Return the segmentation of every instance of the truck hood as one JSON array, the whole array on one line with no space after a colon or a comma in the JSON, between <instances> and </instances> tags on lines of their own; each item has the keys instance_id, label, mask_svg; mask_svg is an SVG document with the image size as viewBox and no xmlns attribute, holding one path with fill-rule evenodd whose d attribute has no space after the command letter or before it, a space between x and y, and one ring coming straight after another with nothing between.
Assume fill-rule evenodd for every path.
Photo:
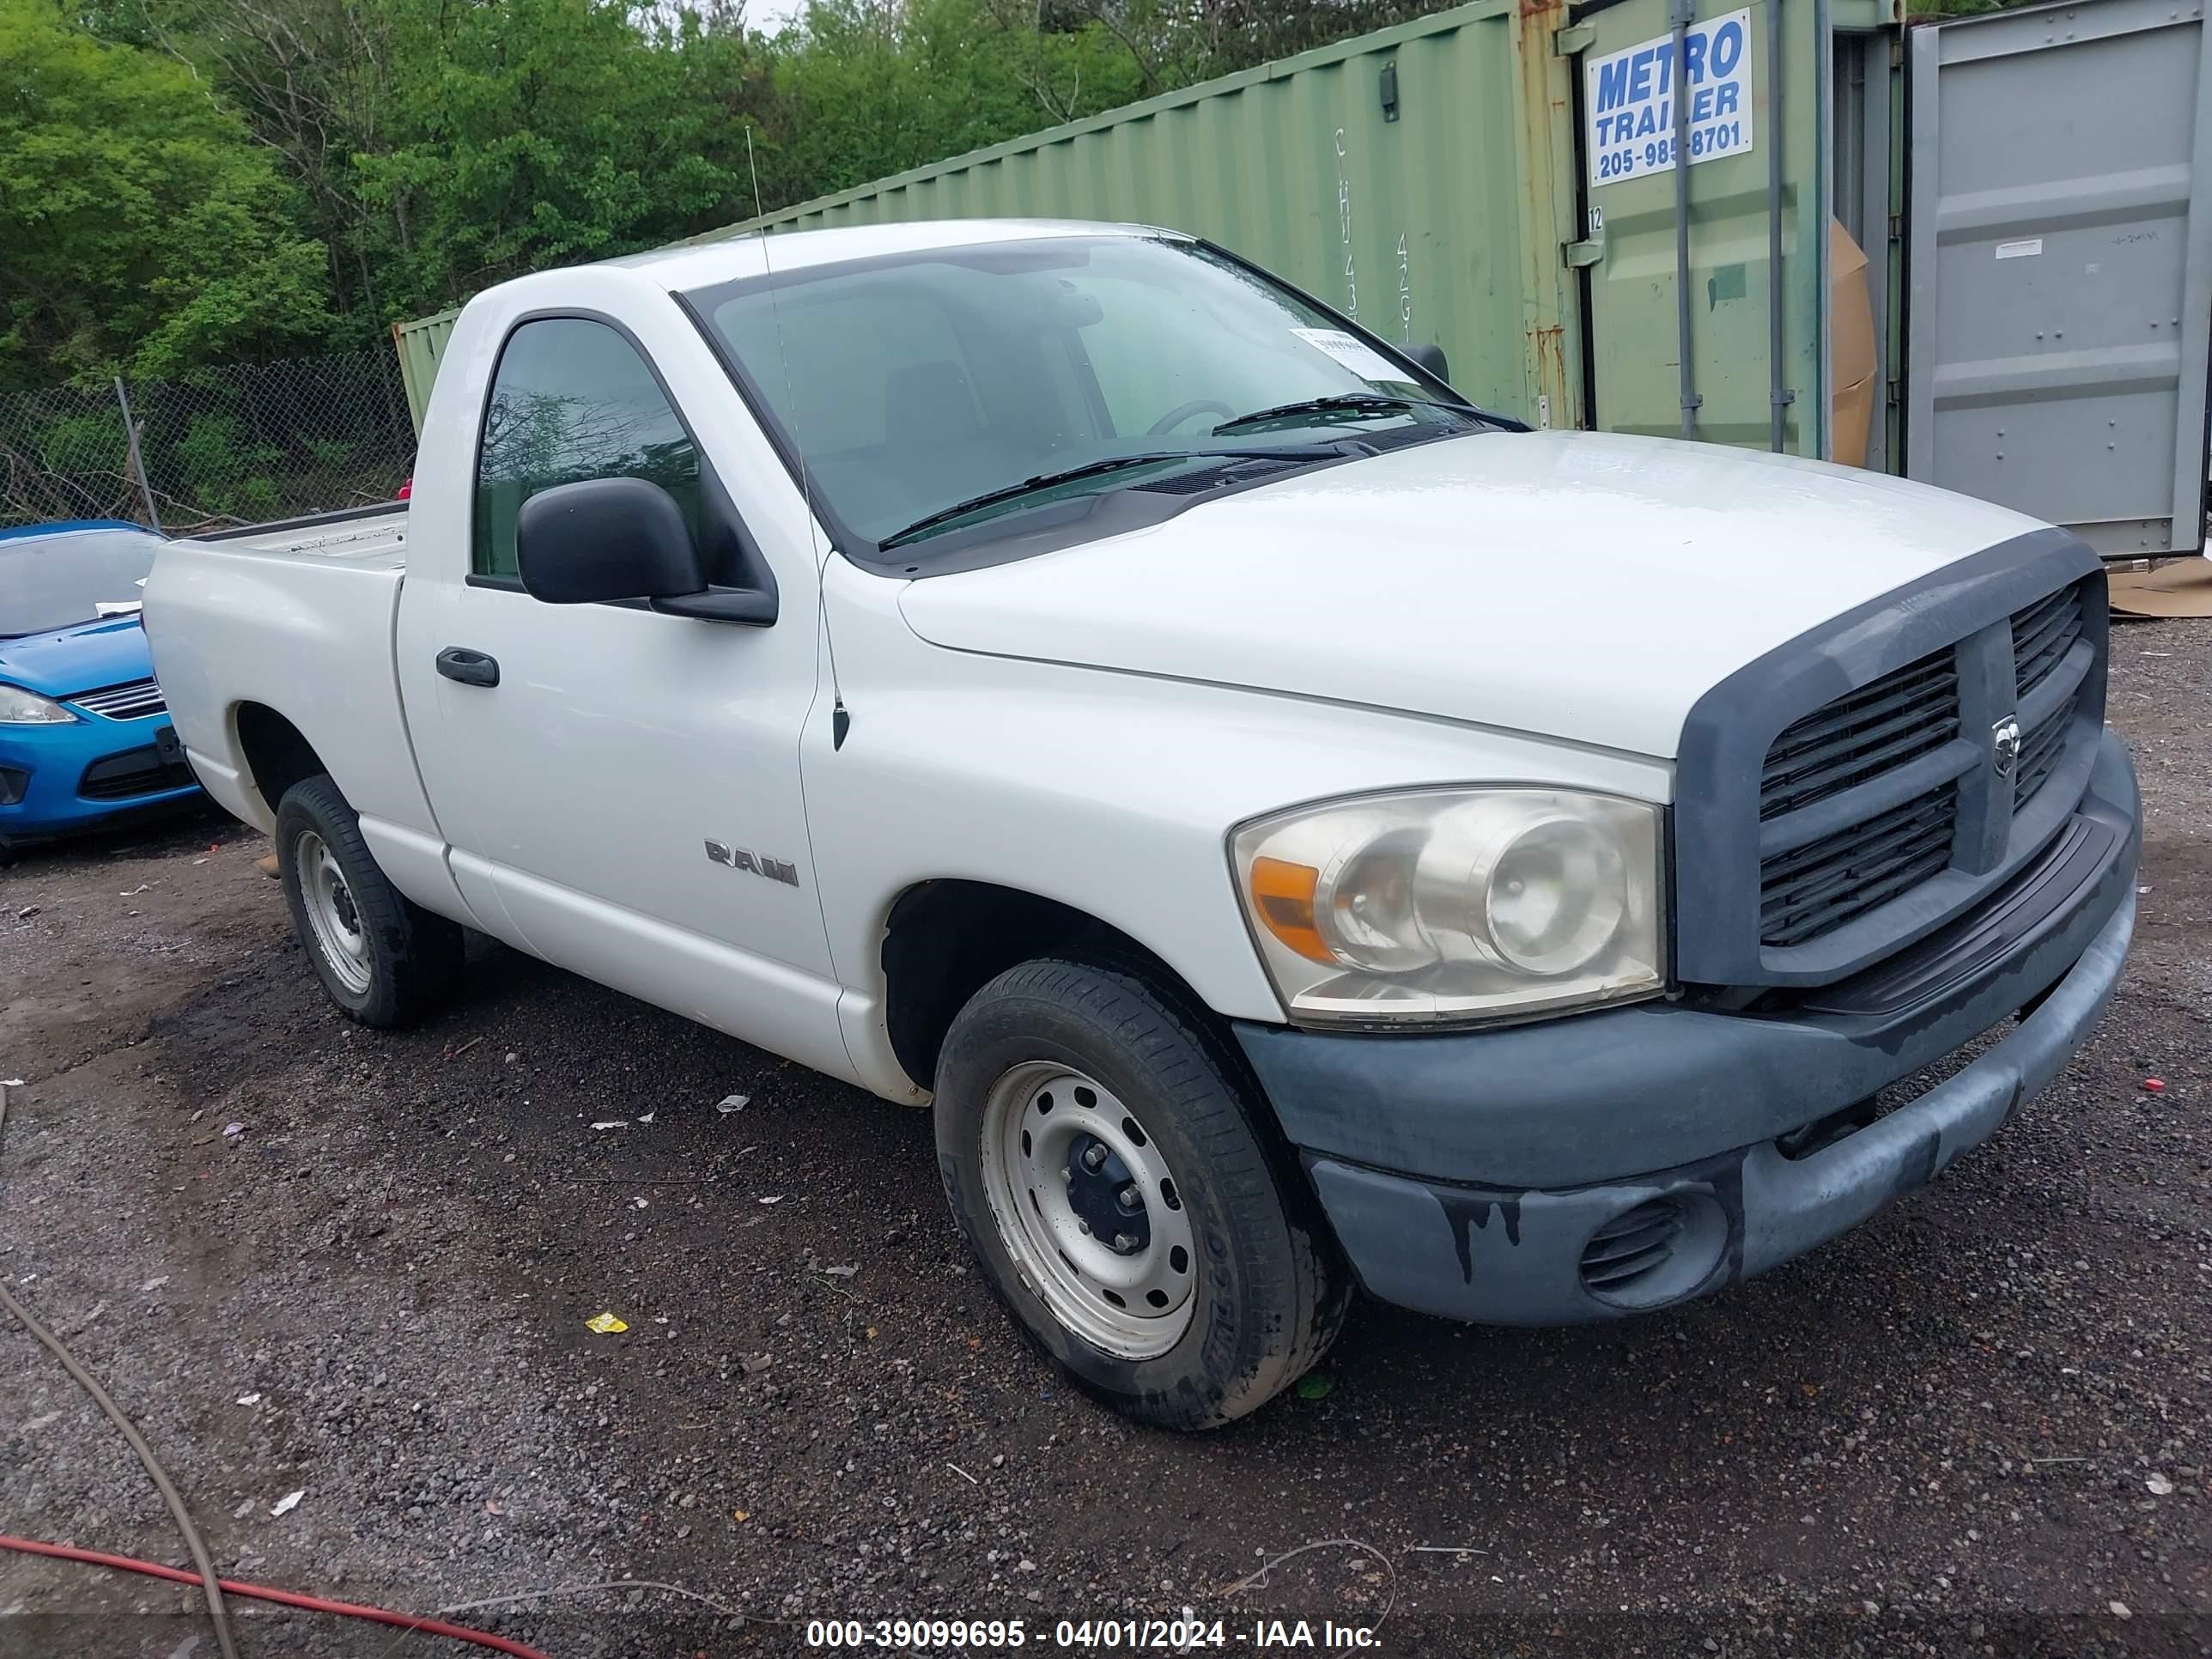
<instances>
[{"instance_id":1,"label":"truck hood","mask_svg":"<svg viewBox=\"0 0 2212 1659\"><path fill-rule=\"evenodd\" d=\"M149 648L140 619L136 614L82 623L41 633L0 639L0 679L56 699L90 690L150 678L153 674Z\"/></svg>"},{"instance_id":2,"label":"truck hood","mask_svg":"<svg viewBox=\"0 0 2212 1659\"><path fill-rule=\"evenodd\" d=\"M1392 708L1661 757L1673 757L1686 714L1705 690L1771 648L1897 586L2040 525L2009 510L1879 474L1715 446L1597 433L1477 434L1318 470L1205 503L1156 526L1014 562L911 582L901 601L908 625L925 640L951 648L1236 686Z\"/></svg>"}]
</instances>

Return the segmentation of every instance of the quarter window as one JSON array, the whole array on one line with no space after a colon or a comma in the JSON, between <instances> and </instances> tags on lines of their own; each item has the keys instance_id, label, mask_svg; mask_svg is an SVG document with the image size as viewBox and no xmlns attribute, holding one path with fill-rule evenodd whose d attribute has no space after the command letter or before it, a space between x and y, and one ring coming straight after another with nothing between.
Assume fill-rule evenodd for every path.
<instances>
[{"instance_id":1,"label":"quarter window","mask_svg":"<svg viewBox=\"0 0 2212 1659\"><path fill-rule=\"evenodd\" d=\"M498 362L487 405L477 471L471 564L475 574L501 581L516 580L515 525L521 503L543 489L584 479L631 476L659 484L675 498L696 538L699 532L700 462L696 447L642 357L622 334L604 324L580 319L553 318L524 323L510 335Z\"/></svg>"}]
</instances>

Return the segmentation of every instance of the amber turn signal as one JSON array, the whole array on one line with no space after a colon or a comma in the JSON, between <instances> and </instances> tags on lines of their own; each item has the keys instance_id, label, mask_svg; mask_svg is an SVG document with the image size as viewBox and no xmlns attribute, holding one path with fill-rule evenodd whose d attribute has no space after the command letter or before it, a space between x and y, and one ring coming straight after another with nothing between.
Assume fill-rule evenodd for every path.
<instances>
[{"instance_id":1,"label":"amber turn signal","mask_svg":"<svg viewBox=\"0 0 2212 1659\"><path fill-rule=\"evenodd\" d=\"M1298 955L1319 963L1333 963L1335 959L1317 930L1315 912L1315 900L1320 872L1310 866L1263 855L1252 860L1250 879L1255 914L1271 934Z\"/></svg>"}]
</instances>

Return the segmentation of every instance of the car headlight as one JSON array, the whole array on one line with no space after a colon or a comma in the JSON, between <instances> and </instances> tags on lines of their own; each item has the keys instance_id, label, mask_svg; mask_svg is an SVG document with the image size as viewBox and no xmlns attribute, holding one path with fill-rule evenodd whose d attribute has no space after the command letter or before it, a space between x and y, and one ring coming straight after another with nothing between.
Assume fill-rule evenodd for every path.
<instances>
[{"instance_id":1,"label":"car headlight","mask_svg":"<svg viewBox=\"0 0 2212 1659\"><path fill-rule=\"evenodd\" d=\"M0 683L0 723L28 724L60 724L76 721L79 717L57 702L20 687Z\"/></svg>"},{"instance_id":2,"label":"car headlight","mask_svg":"<svg viewBox=\"0 0 2212 1659\"><path fill-rule=\"evenodd\" d=\"M1653 994L1663 988L1659 808L1648 803L1577 792L1523 787L1429 790L1300 808L1243 826L1231 838L1237 884L1267 969L1292 1018L1312 1024L1475 1023Z\"/></svg>"}]
</instances>

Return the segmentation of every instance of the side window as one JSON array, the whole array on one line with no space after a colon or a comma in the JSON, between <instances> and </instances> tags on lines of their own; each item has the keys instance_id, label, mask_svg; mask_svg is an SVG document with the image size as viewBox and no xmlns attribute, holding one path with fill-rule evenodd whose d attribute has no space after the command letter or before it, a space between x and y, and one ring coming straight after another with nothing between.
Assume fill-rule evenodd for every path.
<instances>
[{"instance_id":1,"label":"side window","mask_svg":"<svg viewBox=\"0 0 2212 1659\"><path fill-rule=\"evenodd\" d=\"M699 532L700 461L696 449L641 356L618 331L601 323L556 317L524 323L508 337L495 374L486 410L477 468L471 567L477 575L508 581L516 579L515 525L521 502L544 489L584 479L623 476L643 478L665 488L679 504L696 537Z\"/></svg>"}]
</instances>

